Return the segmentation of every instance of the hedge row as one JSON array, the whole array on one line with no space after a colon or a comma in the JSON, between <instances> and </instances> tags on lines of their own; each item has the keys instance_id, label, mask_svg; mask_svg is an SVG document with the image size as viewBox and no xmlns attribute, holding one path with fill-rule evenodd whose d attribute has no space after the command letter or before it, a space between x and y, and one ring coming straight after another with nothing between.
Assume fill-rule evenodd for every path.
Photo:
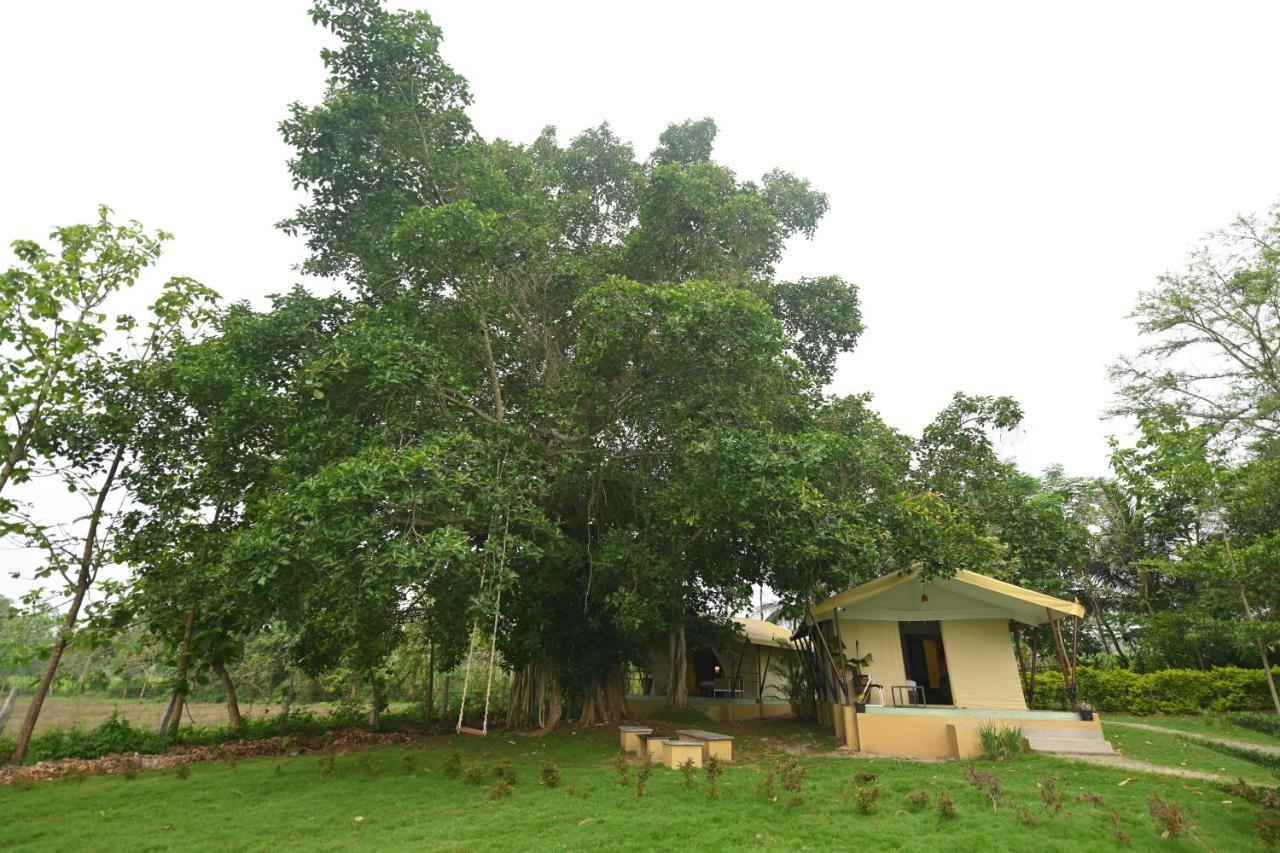
<instances>
[{"instance_id":1,"label":"hedge row","mask_svg":"<svg viewBox=\"0 0 1280 853\"><path fill-rule=\"evenodd\" d=\"M1091 703L1097 710L1143 714L1191 714L1203 712L1259 711L1273 708L1264 670L1225 667L1208 670L1174 669L1140 673L1125 669L1097 670L1081 666L1078 671L1078 699ZM1037 673L1033 705L1041 709L1066 709L1068 704L1060 671L1053 670Z\"/></svg>"}]
</instances>

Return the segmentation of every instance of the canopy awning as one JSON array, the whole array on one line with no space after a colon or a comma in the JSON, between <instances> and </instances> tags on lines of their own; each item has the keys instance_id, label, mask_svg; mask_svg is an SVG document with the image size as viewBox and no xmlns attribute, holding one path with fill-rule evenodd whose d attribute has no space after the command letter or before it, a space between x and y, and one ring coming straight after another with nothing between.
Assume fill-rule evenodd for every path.
<instances>
[{"instance_id":1,"label":"canopy awning","mask_svg":"<svg viewBox=\"0 0 1280 853\"><path fill-rule=\"evenodd\" d=\"M953 577L923 582L920 578L920 569L884 576L826 599L812 609L816 619L828 618L839 607L842 618L889 621L912 621L1005 618L1031 625L1037 625L1068 616L1084 617L1086 611L1082 605L1037 592L984 575L964 570L958 571Z\"/></svg>"}]
</instances>

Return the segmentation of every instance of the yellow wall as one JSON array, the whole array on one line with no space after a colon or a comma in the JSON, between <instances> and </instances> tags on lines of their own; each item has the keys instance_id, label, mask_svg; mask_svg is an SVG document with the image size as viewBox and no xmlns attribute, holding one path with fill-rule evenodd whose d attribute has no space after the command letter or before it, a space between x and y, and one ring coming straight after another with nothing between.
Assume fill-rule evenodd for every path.
<instances>
[{"instance_id":1,"label":"yellow wall","mask_svg":"<svg viewBox=\"0 0 1280 853\"><path fill-rule=\"evenodd\" d=\"M944 620L940 623L945 656L950 674L955 707L1000 710L1026 710L1007 620L999 619L979 619L975 620Z\"/></svg>"},{"instance_id":2,"label":"yellow wall","mask_svg":"<svg viewBox=\"0 0 1280 853\"><path fill-rule=\"evenodd\" d=\"M870 652L873 656L872 662L863 672L870 675L873 683L883 685L885 692L885 704L891 704L891 686L904 684L906 680L898 622L891 621L860 620L842 619L840 625L841 636L849 657L860 657ZM872 691L871 701L880 702L878 691ZM947 646L946 653L949 660L951 650Z\"/></svg>"},{"instance_id":3,"label":"yellow wall","mask_svg":"<svg viewBox=\"0 0 1280 853\"><path fill-rule=\"evenodd\" d=\"M972 758L981 752L977 729L981 723L1027 727L1102 731L1100 718L1096 715L1094 721L996 718L984 721L970 717L956 717L943 715L917 715L906 713L874 713L854 714L858 747L861 751L875 754L914 757L923 759Z\"/></svg>"}]
</instances>

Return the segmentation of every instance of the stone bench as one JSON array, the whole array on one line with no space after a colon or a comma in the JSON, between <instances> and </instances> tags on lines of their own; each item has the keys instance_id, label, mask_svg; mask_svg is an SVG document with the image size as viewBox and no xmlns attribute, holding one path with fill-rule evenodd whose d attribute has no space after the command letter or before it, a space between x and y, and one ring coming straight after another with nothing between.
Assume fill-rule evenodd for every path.
<instances>
[{"instance_id":1,"label":"stone bench","mask_svg":"<svg viewBox=\"0 0 1280 853\"><path fill-rule=\"evenodd\" d=\"M691 761L694 767L703 767L703 742L698 740L663 740L662 745L662 761L669 769L678 769L687 761Z\"/></svg>"},{"instance_id":2,"label":"stone bench","mask_svg":"<svg viewBox=\"0 0 1280 853\"><path fill-rule=\"evenodd\" d=\"M664 761L663 744L667 741L676 739L674 735L668 734L658 734L651 731L647 733L634 733L638 743L637 754L643 761L658 762Z\"/></svg>"},{"instance_id":3,"label":"stone bench","mask_svg":"<svg viewBox=\"0 0 1280 853\"><path fill-rule=\"evenodd\" d=\"M653 729L650 727L636 726L619 726L618 729L620 733L620 747L622 751L630 753L639 753L641 746L640 735L646 735L652 733Z\"/></svg>"},{"instance_id":4,"label":"stone bench","mask_svg":"<svg viewBox=\"0 0 1280 853\"><path fill-rule=\"evenodd\" d=\"M678 734L685 739L698 742L702 745L704 759L714 758L721 762L732 762L733 736L702 730L679 730Z\"/></svg>"}]
</instances>

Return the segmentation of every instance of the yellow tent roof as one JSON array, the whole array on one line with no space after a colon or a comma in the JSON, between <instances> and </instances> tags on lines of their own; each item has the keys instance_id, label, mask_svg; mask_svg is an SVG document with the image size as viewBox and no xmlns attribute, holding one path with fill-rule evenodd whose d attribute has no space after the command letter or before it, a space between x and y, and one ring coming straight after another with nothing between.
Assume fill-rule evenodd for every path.
<instances>
[{"instance_id":1,"label":"yellow tent roof","mask_svg":"<svg viewBox=\"0 0 1280 853\"><path fill-rule=\"evenodd\" d=\"M791 649L790 631L779 625L761 619L733 617L733 621L737 623L739 633L745 635L748 642L759 645L774 646L781 645Z\"/></svg>"},{"instance_id":2,"label":"yellow tent roof","mask_svg":"<svg viewBox=\"0 0 1280 853\"><path fill-rule=\"evenodd\" d=\"M1067 616L1083 617L1086 609L1077 602L1070 602L983 575L965 570L958 571L950 578L921 582L919 567L908 571L884 576L826 599L812 609L816 618L826 618L837 608L841 608L842 618L893 621L908 621L1007 618L1031 625L1040 624Z\"/></svg>"}]
</instances>

